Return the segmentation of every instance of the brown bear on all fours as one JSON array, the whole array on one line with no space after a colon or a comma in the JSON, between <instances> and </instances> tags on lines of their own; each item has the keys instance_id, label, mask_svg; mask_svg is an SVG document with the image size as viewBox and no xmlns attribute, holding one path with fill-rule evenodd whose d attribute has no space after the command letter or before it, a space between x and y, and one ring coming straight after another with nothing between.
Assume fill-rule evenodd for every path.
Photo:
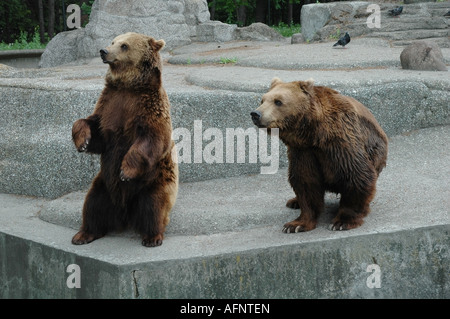
<instances>
[{"instance_id":1,"label":"brown bear on all fours","mask_svg":"<svg viewBox=\"0 0 450 319\"><path fill-rule=\"evenodd\" d=\"M172 131L169 99L162 85L161 73L162 65L159 51L165 45L164 41L136 33L126 33L115 38L110 46L100 51L103 62L109 64L104 88L92 114L87 118L78 120L73 124L72 135L77 151L100 154L101 168L94 180L84 202L81 229L72 239L72 244L86 244L112 231L119 231L129 227L141 234L143 246L158 246L162 244L165 228L169 221L169 213L175 202L178 189L178 167L172 156L174 145L171 137Z\"/></svg>"},{"instance_id":2,"label":"brown bear on all fours","mask_svg":"<svg viewBox=\"0 0 450 319\"><path fill-rule=\"evenodd\" d=\"M370 210L369 205L375 195L377 178L386 164L388 145L387 136L369 110L355 99L340 94L336 91L322 86L314 86L313 80L285 83L275 77L268 92L264 94L260 106L250 114L254 124L261 128L279 128L279 138L287 145L289 163L288 178L296 196L288 201L286 205L291 208L301 208L301 213L298 218L284 225L283 232L291 233L311 230L315 228L319 214L323 211L325 191L341 194L339 209L331 225L331 230L345 230L359 227Z\"/></svg>"}]
</instances>

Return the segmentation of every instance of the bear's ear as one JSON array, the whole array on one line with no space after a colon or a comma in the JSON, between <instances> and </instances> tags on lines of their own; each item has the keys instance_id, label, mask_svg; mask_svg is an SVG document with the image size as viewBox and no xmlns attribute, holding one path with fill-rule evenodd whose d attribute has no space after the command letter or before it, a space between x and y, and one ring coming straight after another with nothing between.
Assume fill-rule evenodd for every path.
<instances>
[{"instance_id":1,"label":"bear's ear","mask_svg":"<svg viewBox=\"0 0 450 319\"><path fill-rule=\"evenodd\" d=\"M157 40L151 39L150 42L150 44L156 52L157 52L162 49L165 45L165 41L163 39Z\"/></svg>"},{"instance_id":2,"label":"bear's ear","mask_svg":"<svg viewBox=\"0 0 450 319\"><path fill-rule=\"evenodd\" d=\"M314 84L314 79L311 78L306 81L299 81L299 83L300 87L305 94L307 94L313 90Z\"/></svg>"},{"instance_id":3,"label":"bear's ear","mask_svg":"<svg viewBox=\"0 0 450 319\"><path fill-rule=\"evenodd\" d=\"M271 89L277 85L278 84L282 83L282 80L280 78L276 77L274 77L271 82L271 84L270 89Z\"/></svg>"}]
</instances>

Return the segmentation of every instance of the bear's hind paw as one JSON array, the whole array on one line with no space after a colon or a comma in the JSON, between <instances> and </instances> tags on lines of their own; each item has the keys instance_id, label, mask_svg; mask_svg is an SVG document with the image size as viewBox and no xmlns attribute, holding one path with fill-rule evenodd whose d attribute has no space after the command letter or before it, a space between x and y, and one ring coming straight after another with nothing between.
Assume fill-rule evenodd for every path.
<instances>
[{"instance_id":1,"label":"bear's hind paw","mask_svg":"<svg viewBox=\"0 0 450 319\"><path fill-rule=\"evenodd\" d=\"M97 236L93 234L88 233L84 231L80 231L72 237L72 244L76 245L80 245L87 244L103 236Z\"/></svg>"},{"instance_id":2,"label":"bear's hind paw","mask_svg":"<svg viewBox=\"0 0 450 319\"><path fill-rule=\"evenodd\" d=\"M353 229L358 227L362 225L363 224L363 220L361 219L356 219L348 222L336 221L329 225L329 229L333 231L340 231Z\"/></svg>"}]
</instances>

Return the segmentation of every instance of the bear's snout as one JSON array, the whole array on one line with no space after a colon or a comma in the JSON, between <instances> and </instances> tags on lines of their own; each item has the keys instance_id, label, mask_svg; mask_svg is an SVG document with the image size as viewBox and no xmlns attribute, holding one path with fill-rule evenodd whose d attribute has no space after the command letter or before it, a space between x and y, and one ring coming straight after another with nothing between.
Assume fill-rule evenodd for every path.
<instances>
[{"instance_id":1,"label":"bear's snout","mask_svg":"<svg viewBox=\"0 0 450 319\"><path fill-rule=\"evenodd\" d=\"M259 125L260 120L262 115L260 111L252 111L250 114L252 118L252 120L255 125Z\"/></svg>"},{"instance_id":2,"label":"bear's snout","mask_svg":"<svg viewBox=\"0 0 450 319\"><path fill-rule=\"evenodd\" d=\"M106 59L108 52L106 49L101 49L100 52L101 57L103 61L103 63L108 63L107 58Z\"/></svg>"}]
</instances>

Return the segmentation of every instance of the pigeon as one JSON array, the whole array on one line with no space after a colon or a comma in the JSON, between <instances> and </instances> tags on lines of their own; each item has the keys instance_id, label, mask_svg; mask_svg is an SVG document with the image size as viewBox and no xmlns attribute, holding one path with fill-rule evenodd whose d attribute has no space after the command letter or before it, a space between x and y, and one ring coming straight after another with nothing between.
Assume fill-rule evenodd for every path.
<instances>
[{"instance_id":1,"label":"pigeon","mask_svg":"<svg viewBox=\"0 0 450 319\"><path fill-rule=\"evenodd\" d=\"M394 9L390 10L389 9L389 13L390 15L396 17L394 16L398 16L402 13L403 7L404 6L399 6Z\"/></svg>"},{"instance_id":2,"label":"pigeon","mask_svg":"<svg viewBox=\"0 0 450 319\"><path fill-rule=\"evenodd\" d=\"M343 47L345 47L345 45L349 43L351 39L350 40L350 36L347 31L344 36L339 39L333 46L334 47L340 45Z\"/></svg>"}]
</instances>

